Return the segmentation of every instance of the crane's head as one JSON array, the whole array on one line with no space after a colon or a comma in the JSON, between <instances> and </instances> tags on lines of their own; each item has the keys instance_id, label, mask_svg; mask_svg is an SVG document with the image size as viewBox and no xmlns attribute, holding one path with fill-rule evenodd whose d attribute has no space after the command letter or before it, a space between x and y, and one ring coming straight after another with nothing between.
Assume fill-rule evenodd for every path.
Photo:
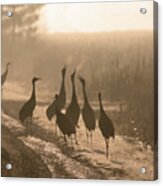
<instances>
[{"instance_id":1,"label":"crane's head","mask_svg":"<svg viewBox=\"0 0 163 186\"><path fill-rule=\"evenodd\" d=\"M41 79L42 78L35 77L32 79L32 83L34 83Z\"/></svg>"},{"instance_id":2,"label":"crane's head","mask_svg":"<svg viewBox=\"0 0 163 186\"><path fill-rule=\"evenodd\" d=\"M9 63L8 61L6 65L7 67L11 65L10 61Z\"/></svg>"},{"instance_id":3,"label":"crane's head","mask_svg":"<svg viewBox=\"0 0 163 186\"><path fill-rule=\"evenodd\" d=\"M59 95L57 94L55 94L55 99L57 99Z\"/></svg>"},{"instance_id":4,"label":"crane's head","mask_svg":"<svg viewBox=\"0 0 163 186\"><path fill-rule=\"evenodd\" d=\"M78 74L78 78L83 85L85 85L85 79L79 75Z\"/></svg>"},{"instance_id":5,"label":"crane's head","mask_svg":"<svg viewBox=\"0 0 163 186\"><path fill-rule=\"evenodd\" d=\"M67 68L67 66L65 64L64 67L62 69L62 76L65 76Z\"/></svg>"},{"instance_id":6,"label":"crane's head","mask_svg":"<svg viewBox=\"0 0 163 186\"><path fill-rule=\"evenodd\" d=\"M75 77L76 72L76 68L73 73L71 75L71 80L73 81Z\"/></svg>"},{"instance_id":7,"label":"crane's head","mask_svg":"<svg viewBox=\"0 0 163 186\"><path fill-rule=\"evenodd\" d=\"M98 97L101 97L101 92L98 92Z\"/></svg>"},{"instance_id":8,"label":"crane's head","mask_svg":"<svg viewBox=\"0 0 163 186\"><path fill-rule=\"evenodd\" d=\"M54 94L56 95L52 96L52 101L57 100L59 96L58 94Z\"/></svg>"}]
</instances>

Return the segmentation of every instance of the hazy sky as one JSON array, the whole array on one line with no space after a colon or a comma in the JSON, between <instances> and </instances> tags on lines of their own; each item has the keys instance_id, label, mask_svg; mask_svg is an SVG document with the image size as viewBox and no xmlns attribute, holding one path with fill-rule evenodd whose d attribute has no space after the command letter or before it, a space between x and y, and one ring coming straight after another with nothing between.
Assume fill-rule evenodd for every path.
<instances>
[{"instance_id":1,"label":"hazy sky","mask_svg":"<svg viewBox=\"0 0 163 186\"><path fill-rule=\"evenodd\" d=\"M50 4L45 6L42 11L40 22L40 30L51 33L56 32L89 32L112 31L119 30L148 29L152 29L153 23L153 1L140 1L135 2L116 2L94 3L77 3L55 4ZM140 12L140 8L147 8L147 14L141 14Z\"/></svg>"}]
</instances>

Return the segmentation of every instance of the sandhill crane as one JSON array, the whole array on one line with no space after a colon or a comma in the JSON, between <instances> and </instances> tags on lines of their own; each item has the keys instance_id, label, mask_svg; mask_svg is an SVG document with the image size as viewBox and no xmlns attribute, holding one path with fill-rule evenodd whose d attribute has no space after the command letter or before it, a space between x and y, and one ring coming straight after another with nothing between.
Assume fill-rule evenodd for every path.
<instances>
[{"instance_id":1,"label":"sandhill crane","mask_svg":"<svg viewBox=\"0 0 163 186\"><path fill-rule=\"evenodd\" d=\"M72 88L72 95L71 102L66 111L66 115L70 118L71 118L71 119L76 126L79 127L78 125L78 121L80 113L80 109L77 98L76 94L75 83L75 79L76 69L71 76Z\"/></svg>"},{"instance_id":2,"label":"sandhill crane","mask_svg":"<svg viewBox=\"0 0 163 186\"><path fill-rule=\"evenodd\" d=\"M61 132L63 133L65 142L67 142L66 136L71 137L72 147L73 145L72 134L74 134L76 136L76 129L75 125L69 117L65 114L63 114L56 106L56 122ZM58 95L54 96L56 97L56 101L59 97ZM75 136L76 145L77 144L78 144L77 140Z\"/></svg>"},{"instance_id":3,"label":"sandhill crane","mask_svg":"<svg viewBox=\"0 0 163 186\"><path fill-rule=\"evenodd\" d=\"M92 148L92 143L93 131L95 130L96 124L95 114L93 109L91 107L88 101L85 88L85 80L80 76L79 75L79 79L82 85L83 89L84 101L84 105L82 111L82 116L85 124L86 130L87 141L87 145L89 145L90 144Z\"/></svg>"},{"instance_id":4,"label":"sandhill crane","mask_svg":"<svg viewBox=\"0 0 163 186\"><path fill-rule=\"evenodd\" d=\"M57 108L60 112L64 107L66 102L66 98L65 83L65 77L67 68L65 65L62 69L61 74L62 72L62 81L60 90L57 100L54 100L48 107L46 111L46 114L49 120L51 121L54 116L56 113L56 105L57 107ZM56 128L55 132L57 133L57 125Z\"/></svg>"},{"instance_id":5,"label":"sandhill crane","mask_svg":"<svg viewBox=\"0 0 163 186\"><path fill-rule=\"evenodd\" d=\"M29 123L31 123L33 115L33 112L35 108L36 104L36 96L35 85L36 81L40 80L40 78L34 77L32 80L32 86L33 88L31 96L29 100L24 104L19 113L19 118L22 123L27 122L28 131L29 133Z\"/></svg>"},{"instance_id":6,"label":"sandhill crane","mask_svg":"<svg viewBox=\"0 0 163 186\"><path fill-rule=\"evenodd\" d=\"M75 126L79 128L78 121L80 113L80 109L77 98L76 94L75 83L75 79L76 69L71 76L72 88L72 95L71 102L66 111L66 115L70 118L75 125ZM75 137L77 143L77 137L75 132Z\"/></svg>"},{"instance_id":7,"label":"sandhill crane","mask_svg":"<svg viewBox=\"0 0 163 186\"><path fill-rule=\"evenodd\" d=\"M105 140L106 148L106 158L108 158L109 154L109 138L112 137L114 139L115 136L114 131L115 133L113 123L109 117L108 117L103 108L101 95L100 91L98 94L100 109L99 127L102 134Z\"/></svg>"},{"instance_id":8,"label":"sandhill crane","mask_svg":"<svg viewBox=\"0 0 163 186\"><path fill-rule=\"evenodd\" d=\"M9 61L6 65L6 70L5 71L1 76L1 86L3 86L7 78L9 67L11 64Z\"/></svg>"}]
</instances>

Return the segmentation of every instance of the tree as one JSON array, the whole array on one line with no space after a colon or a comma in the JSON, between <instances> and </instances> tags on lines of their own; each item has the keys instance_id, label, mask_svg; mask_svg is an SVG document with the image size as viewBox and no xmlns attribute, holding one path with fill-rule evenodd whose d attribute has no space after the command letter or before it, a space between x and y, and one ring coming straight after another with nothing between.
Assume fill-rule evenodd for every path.
<instances>
[{"instance_id":1,"label":"tree","mask_svg":"<svg viewBox=\"0 0 163 186\"><path fill-rule=\"evenodd\" d=\"M35 35L36 37L37 29L37 23L39 19L40 11L43 6L44 5L4 5L1 10L2 18L2 59L3 63L6 63L6 61L10 61L13 65L15 69L20 69L21 65L22 65L22 61L30 66L30 68L28 68L28 74L32 74L33 66L33 60L35 56L35 49L37 41ZM17 71L18 70L14 70L12 74L15 78L17 75ZM8 11L10 11L13 13L11 17L8 17L7 14ZM25 74L22 72L21 77Z\"/></svg>"},{"instance_id":2,"label":"tree","mask_svg":"<svg viewBox=\"0 0 163 186\"><path fill-rule=\"evenodd\" d=\"M2 34L5 35L6 35L12 39L13 43L16 38L24 37L23 38L29 37L33 37L37 30L37 24L36 24L39 18L40 10L41 9L43 5L6 5L2 6ZM14 14L10 17L7 16L7 11L10 11Z\"/></svg>"}]
</instances>

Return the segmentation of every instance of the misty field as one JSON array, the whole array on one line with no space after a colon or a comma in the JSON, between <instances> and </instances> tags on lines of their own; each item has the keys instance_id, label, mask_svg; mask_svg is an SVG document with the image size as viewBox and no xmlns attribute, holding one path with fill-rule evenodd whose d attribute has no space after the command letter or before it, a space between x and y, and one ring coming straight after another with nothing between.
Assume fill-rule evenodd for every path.
<instances>
[{"instance_id":1,"label":"misty field","mask_svg":"<svg viewBox=\"0 0 163 186\"><path fill-rule=\"evenodd\" d=\"M68 64L68 69L66 77L66 83L67 105L71 97L71 85L70 76L74 69L76 69L78 74L82 75L86 80L87 92L89 100L93 102L98 102L97 92L101 91L103 98L103 103L108 102L112 105L118 105L120 112L114 116L114 121L119 124L117 129L119 134L134 136L139 138L148 144L154 146L154 114L154 74L153 51L153 36L151 31L130 31L128 32L98 33L84 33L64 34L39 35L34 38L29 39L18 38L15 42L16 47L12 46L12 41L6 38L2 50L2 65L5 69L5 64L9 60L12 64L8 78L8 81L13 83L15 82L19 85L19 89L23 89L22 97L31 86L30 81L35 76L41 77L42 81L38 84L39 94L37 95L37 99L44 100L44 102L50 103L55 94L59 92L61 81L61 70L64 64ZM76 88L79 101L82 101L82 90L80 84L77 79L76 84ZM136 128L138 132L133 134L133 128ZM132 119L134 122L134 126L130 125Z\"/></svg>"},{"instance_id":2,"label":"misty field","mask_svg":"<svg viewBox=\"0 0 163 186\"><path fill-rule=\"evenodd\" d=\"M3 44L2 53L3 68L8 60L12 63L7 79L7 81L2 90L2 125L11 131L13 138L15 138L32 151L35 157L39 156L42 159L36 163L44 165L44 169L48 168L47 173L45 177L70 178L111 179L154 180L154 130L155 125L154 120L154 88L153 81L154 77L153 50L152 45L153 39L152 32L148 31L134 31L132 32L96 33L83 33L40 35L32 39L15 39L14 46L10 45L11 40L7 38ZM70 102L71 96L71 87L70 76L74 69L85 78L88 98L96 114L96 129L93 138L93 148L87 147L85 129L83 121L80 115L79 124L80 128L76 130L79 143L72 149L70 142L66 145L61 134L55 135L55 116L52 123L48 121L45 112L48 105L52 102L55 94L59 92L61 81L61 70L64 64L67 64L66 85L66 95L67 93L66 109ZM110 157L106 160L105 153L105 145L104 140L98 128L99 106L97 94L100 90L102 92L104 109L113 121L116 136L114 140L110 139ZM20 122L18 118L19 111L24 102L28 99L32 91L31 84L31 80L35 75L43 79L36 85L37 101L37 106L34 113L34 120L30 127L32 133L27 137L27 129ZM81 86L77 78L75 78L78 101L81 109L83 104L83 98ZM2 146L9 154L10 144L4 143L2 138ZM140 171L141 166L146 168L146 173L141 175ZM2 128L2 136L5 140L5 134ZM14 142L13 147L19 145ZM13 171L12 175L18 175Z\"/></svg>"}]
</instances>

